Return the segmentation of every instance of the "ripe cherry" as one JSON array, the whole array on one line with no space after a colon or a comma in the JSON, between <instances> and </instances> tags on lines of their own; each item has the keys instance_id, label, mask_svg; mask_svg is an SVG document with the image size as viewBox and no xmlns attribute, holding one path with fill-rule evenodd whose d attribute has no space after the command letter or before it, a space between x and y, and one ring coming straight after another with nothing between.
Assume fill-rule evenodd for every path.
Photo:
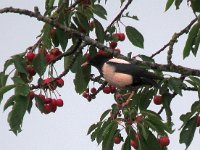
<instances>
[{"instance_id":1,"label":"ripe cherry","mask_svg":"<svg viewBox=\"0 0 200 150\"><path fill-rule=\"evenodd\" d=\"M32 100L33 99L35 95L33 91L29 91L29 94L28 95L30 100Z\"/></svg>"},{"instance_id":2,"label":"ripe cherry","mask_svg":"<svg viewBox=\"0 0 200 150\"><path fill-rule=\"evenodd\" d=\"M44 107L44 112L45 114L49 114L50 113L52 109L50 104L45 104Z\"/></svg>"},{"instance_id":3,"label":"ripe cherry","mask_svg":"<svg viewBox=\"0 0 200 150\"><path fill-rule=\"evenodd\" d=\"M111 42L110 44L109 42L110 48L115 49L117 46L117 42Z\"/></svg>"},{"instance_id":4,"label":"ripe cherry","mask_svg":"<svg viewBox=\"0 0 200 150\"><path fill-rule=\"evenodd\" d=\"M115 37L120 41L124 41L125 39L125 34L123 33L117 33L112 35L114 37Z\"/></svg>"},{"instance_id":5,"label":"ripe cherry","mask_svg":"<svg viewBox=\"0 0 200 150\"><path fill-rule=\"evenodd\" d=\"M200 125L200 116L198 116L197 119L197 127L199 127Z\"/></svg>"},{"instance_id":6,"label":"ripe cherry","mask_svg":"<svg viewBox=\"0 0 200 150\"><path fill-rule=\"evenodd\" d=\"M89 96L89 93L86 91L84 91L82 95L85 99L86 98Z\"/></svg>"},{"instance_id":7,"label":"ripe cherry","mask_svg":"<svg viewBox=\"0 0 200 150\"><path fill-rule=\"evenodd\" d=\"M112 94L116 92L116 87L115 87L111 85L110 86L110 90Z\"/></svg>"},{"instance_id":8,"label":"ripe cherry","mask_svg":"<svg viewBox=\"0 0 200 150\"><path fill-rule=\"evenodd\" d=\"M55 112L57 109L57 103L56 99L52 99L51 103L50 104L51 108L51 112Z\"/></svg>"},{"instance_id":9,"label":"ripe cherry","mask_svg":"<svg viewBox=\"0 0 200 150\"><path fill-rule=\"evenodd\" d=\"M27 60L31 62L35 57L36 55L31 51L29 51L26 55Z\"/></svg>"},{"instance_id":10,"label":"ripe cherry","mask_svg":"<svg viewBox=\"0 0 200 150\"><path fill-rule=\"evenodd\" d=\"M163 136L158 139L160 140L158 140L161 147L165 147L169 145L170 143L169 137L167 136Z\"/></svg>"},{"instance_id":11,"label":"ripe cherry","mask_svg":"<svg viewBox=\"0 0 200 150\"><path fill-rule=\"evenodd\" d=\"M103 92L106 94L109 94L111 92L111 88L108 86L107 86L103 88Z\"/></svg>"},{"instance_id":12,"label":"ripe cherry","mask_svg":"<svg viewBox=\"0 0 200 150\"><path fill-rule=\"evenodd\" d=\"M138 147L137 141L136 143L133 139L131 139L130 144L134 149L137 149Z\"/></svg>"},{"instance_id":13,"label":"ripe cherry","mask_svg":"<svg viewBox=\"0 0 200 150\"><path fill-rule=\"evenodd\" d=\"M26 67L26 71L32 76L33 76L37 73L36 72L34 68L33 65L27 65Z\"/></svg>"},{"instance_id":14,"label":"ripe cherry","mask_svg":"<svg viewBox=\"0 0 200 150\"><path fill-rule=\"evenodd\" d=\"M60 87L64 86L64 80L61 78L60 78L56 80L57 86Z\"/></svg>"},{"instance_id":15,"label":"ripe cherry","mask_svg":"<svg viewBox=\"0 0 200 150\"><path fill-rule=\"evenodd\" d=\"M119 144L121 141L120 137L119 136L115 136L114 138L114 142L115 144Z\"/></svg>"},{"instance_id":16,"label":"ripe cherry","mask_svg":"<svg viewBox=\"0 0 200 150\"><path fill-rule=\"evenodd\" d=\"M91 87L91 93L95 94L97 90L96 89L94 86L92 89Z\"/></svg>"},{"instance_id":17,"label":"ripe cherry","mask_svg":"<svg viewBox=\"0 0 200 150\"><path fill-rule=\"evenodd\" d=\"M154 96L153 100L156 105L158 105L162 104L162 96L157 95L155 96Z\"/></svg>"},{"instance_id":18,"label":"ripe cherry","mask_svg":"<svg viewBox=\"0 0 200 150\"><path fill-rule=\"evenodd\" d=\"M62 99L58 99L56 100L56 104L58 107L62 107L63 105L64 104Z\"/></svg>"},{"instance_id":19,"label":"ripe cherry","mask_svg":"<svg viewBox=\"0 0 200 150\"><path fill-rule=\"evenodd\" d=\"M48 64L52 62L56 57L52 54L46 54L45 58L46 60L47 65Z\"/></svg>"},{"instance_id":20,"label":"ripe cherry","mask_svg":"<svg viewBox=\"0 0 200 150\"><path fill-rule=\"evenodd\" d=\"M60 55L61 54L63 53L58 49L60 48L53 48L52 50L51 48L50 54L54 55L56 57Z\"/></svg>"}]
</instances>

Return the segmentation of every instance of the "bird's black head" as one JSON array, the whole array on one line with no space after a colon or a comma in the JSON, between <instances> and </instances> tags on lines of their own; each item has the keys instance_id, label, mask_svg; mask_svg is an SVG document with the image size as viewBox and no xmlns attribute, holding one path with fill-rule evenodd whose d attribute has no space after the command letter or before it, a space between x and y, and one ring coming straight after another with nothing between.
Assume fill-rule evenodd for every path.
<instances>
[{"instance_id":1,"label":"bird's black head","mask_svg":"<svg viewBox=\"0 0 200 150\"><path fill-rule=\"evenodd\" d=\"M104 63L108 61L108 60L112 58L112 56L108 55L98 55L100 54L97 55L91 59L88 63L93 66L97 68L98 70L102 70L101 69Z\"/></svg>"}]
</instances>

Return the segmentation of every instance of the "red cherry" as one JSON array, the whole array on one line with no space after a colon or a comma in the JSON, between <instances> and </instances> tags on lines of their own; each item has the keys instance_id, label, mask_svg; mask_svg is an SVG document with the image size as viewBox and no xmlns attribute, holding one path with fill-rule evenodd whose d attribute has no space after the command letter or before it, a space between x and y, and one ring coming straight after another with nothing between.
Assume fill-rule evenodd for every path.
<instances>
[{"instance_id":1,"label":"red cherry","mask_svg":"<svg viewBox=\"0 0 200 150\"><path fill-rule=\"evenodd\" d=\"M62 87L64 84L64 80L61 78L57 79L56 82L58 87Z\"/></svg>"},{"instance_id":2,"label":"red cherry","mask_svg":"<svg viewBox=\"0 0 200 150\"><path fill-rule=\"evenodd\" d=\"M197 127L199 127L200 125L200 116L198 116L197 119Z\"/></svg>"},{"instance_id":3,"label":"red cherry","mask_svg":"<svg viewBox=\"0 0 200 150\"><path fill-rule=\"evenodd\" d=\"M39 94L38 96L44 103L45 99L45 96L43 94Z\"/></svg>"},{"instance_id":4,"label":"red cherry","mask_svg":"<svg viewBox=\"0 0 200 150\"><path fill-rule=\"evenodd\" d=\"M137 123L141 123L144 117L142 116L144 115L138 115L137 117L136 115L135 122Z\"/></svg>"},{"instance_id":5,"label":"red cherry","mask_svg":"<svg viewBox=\"0 0 200 150\"><path fill-rule=\"evenodd\" d=\"M58 99L56 100L56 104L58 107L62 107L63 105L63 100L62 99Z\"/></svg>"},{"instance_id":6,"label":"red cherry","mask_svg":"<svg viewBox=\"0 0 200 150\"><path fill-rule=\"evenodd\" d=\"M57 109L57 103L56 99L52 99L51 103L50 104L51 108L51 112L55 112Z\"/></svg>"},{"instance_id":7,"label":"red cherry","mask_svg":"<svg viewBox=\"0 0 200 150\"><path fill-rule=\"evenodd\" d=\"M108 86L107 86L103 88L103 92L106 94L109 94L111 92L111 88Z\"/></svg>"},{"instance_id":8,"label":"red cherry","mask_svg":"<svg viewBox=\"0 0 200 150\"><path fill-rule=\"evenodd\" d=\"M118 37L120 41L124 41L125 39L125 34L123 33L119 33L119 37Z\"/></svg>"},{"instance_id":9,"label":"red cherry","mask_svg":"<svg viewBox=\"0 0 200 150\"><path fill-rule=\"evenodd\" d=\"M95 94L97 90L96 89L94 86L92 89L91 87L91 93Z\"/></svg>"},{"instance_id":10,"label":"red cherry","mask_svg":"<svg viewBox=\"0 0 200 150\"><path fill-rule=\"evenodd\" d=\"M115 87L111 85L110 84L110 89L111 93L115 93L116 91L116 87Z\"/></svg>"},{"instance_id":11,"label":"red cherry","mask_svg":"<svg viewBox=\"0 0 200 150\"><path fill-rule=\"evenodd\" d=\"M87 91L84 91L82 95L84 98L87 98L89 94Z\"/></svg>"},{"instance_id":12,"label":"red cherry","mask_svg":"<svg viewBox=\"0 0 200 150\"><path fill-rule=\"evenodd\" d=\"M27 65L26 67L26 71L32 76L33 76L37 73L36 72L34 68L33 65Z\"/></svg>"},{"instance_id":13,"label":"red cherry","mask_svg":"<svg viewBox=\"0 0 200 150\"><path fill-rule=\"evenodd\" d=\"M26 57L28 61L32 61L35 57L36 55L31 51L29 51L26 55Z\"/></svg>"},{"instance_id":14,"label":"red cherry","mask_svg":"<svg viewBox=\"0 0 200 150\"><path fill-rule=\"evenodd\" d=\"M46 60L47 65L48 64L52 62L56 57L52 54L46 54L45 58Z\"/></svg>"},{"instance_id":15,"label":"red cherry","mask_svg":"<svg viewBox=\"0 0 200 150\"><path fill-rule=\"evenodd\" d=\"M52 28L50 31L50 35L53 39L54 38L56 37L56 28Z\"/></svg>"},{"instance_id":16,"label":"red cherry","mask_svg":"<svg viewBox=\"0 0 200 150\"><path fill-rule=\"evenodd\" d=\"M45 98L44 103L46 104L50 104L52 102L52 98Z\"/></svg>"},{"instance_id":17,"label":"red cherry","mask_svg":"<svg viewBox=\"0 0 200 150\"><path fill-rule=\"evenodd\" d=\"M164 137L160 137L159 142L159 143L161 147L165 147L169 145L170 143L169 137L167 136L162 136Z\"/></svg>"},{"instance_id":18,"label":"red cherry","mask_svg":"<svg viewBox=\"0 0 200 150\"><path fill-rule=\"evenodd\" d=\"M29 94L28 95L31 101L33 99L35 95L33 91L29 91Z\"/></svg>"},{"instance_id":19,"label":"red cherry","mask_svg":"<svg viewBox=\"0 0 200 150\"><path fill-rule=\"evenodd\" d=\"M111 42L110 44L109 42L110 48L115 49L117 46L117 42Z\"/></svg>"},{"instance_id":20,"label":"red cherry","mask_svg":"<svg viewBox=\"0 0 200 150\"><path fill-rule=\"evenodd\" d=\"M133 139L132 141L131 139L130 144L134 149L137 149L138 147L137 141L136 143Z\"/></svg>"},{"instance_id":21,"label":"red cherry","mask_svg":"<svg viewBox=\"0 0 200 150\"><path fill-rule=\"evenodd\" d=\"M107 55L107 53L103 50L99 50L97 54L98 55Z\"/></svg>"},{"instance_id":22,"label":"red cherry","mask_svg":"<svg viewBox=\"0 0 200 150\"><path fill-rule=\"evenodd\" d=\"M120 137L116 136L115 138L114 136L114 142L115 144L119 144L121 141Z\"/></svg>"},{"instance_id":23,"label":"red cherry","mask_svg":"<svg viewBox=\"0 0 200 150\"><path fill-rule=\"evenodd\" d=\"M56 57L60 55L61 54L63 53L58 49L60 48L53 48L52 50L51 48L50 54L54 55Z\"/></svg>"},{"instance_id":24,"label":"red cherry","mask_svg":"<svg viewBox=\"0 0 200 150\"><path fill-rule=\"evenodd\" d=\"M89 27L92 29L95 28L95 24L93 20L89 23Z\"/></svg>"},{"instance_id":25,"label":"red cherry","mask_svg":"<svg viewBox=\"0 0 200 150\"><path fill-rule=\"evenodd\" d=\"M50 113L52 109L50 104L45 104L44 107L44 112L45 114L49 114Z\"/></svg>"},{"instance_id":26,"label":"red cherry","mask_svg":"<svg viewBox=\"0 0 200 150\"><path fill-rule=\"evenodd\" d=\"M153 100L156 105L158 105L162 104L162 96L157 96L159 95L155 96L154 96Z\"/></svg>"}]
</instances>

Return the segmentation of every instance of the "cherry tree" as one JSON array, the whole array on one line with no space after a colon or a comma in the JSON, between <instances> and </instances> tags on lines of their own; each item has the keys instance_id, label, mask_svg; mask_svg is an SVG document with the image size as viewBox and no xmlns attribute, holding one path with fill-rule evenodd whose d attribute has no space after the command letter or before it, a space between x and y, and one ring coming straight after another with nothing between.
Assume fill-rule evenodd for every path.
<instances>
[{"instance_id":1,"label":"cherry tree","mask_svg":"<svg viewBox=\"0 0 200 150\"><path fill-rule=\"evenodd\" d=\"M137 16L133 15L129 12L133 0L121 0L121 9L112 20L107 20L107 11L105 8L107 1L93 0L61 0L57 1L53 0L46 0L44 14L36 7L32 10L21 9L11 7L1 8L0 13L14 13L27 16L32 17L44 23L41 34L37 36L37 41L20 53L12 56L4 63L4 67L0 73L0 101L5 101L3 108L5 110L10 109L8 116L8 121L11 131L17 135L21 130L24 115L31 112L32 107L36 107L43 114L55 113L64 103L59 93L59 88L64 88L64 77L70 74L74 74L74 79L75 91L89 102L94 101L99 94L112 94L114 102L110 109L104 111L100 117L99 121L91 125L88 130L91 140L101 144L103 150L109 150L113 149L114 144L122 143L122 150L128 150L132 148L142 150L150 149L161 150L167 149L170 142L168 135L174 133L171 105L172 100L178 95L183 96L183 91L199 93L200 81L200 70L183 66L172 62L174 47L179 41L180 37L186 34L187 38L183 46L182 55L183 59L192 55L196 56L199 49L200 39L200 23L199 19L200 5L200 0L188 0L186 3L181 0L167 0L165 9L166 13L174 4L177 10L181 5L186 5L192 9L194 14L194 19L181 29L175 33L169 41L158 50L153 52L150 56L140 54L135 56L131 52L126 55L122 55L120 50L117 45L124 42L125 38L129 39L129 44L135 47L143 49L145 36L134 26L129 26L123 23L123 18L127 18L135 21L139 21ZM157 86L134 86L123 88L118 88L109 83L103 78L97 74L92 74L91 70L91 66L83 67L81 66L84 62L89 61L99 54L108 54L121 59L128 61L154 73L163 78L157 82ZM191 111L181 115L180 119L182 123L179 142L185 144L187 149L190 145L192 141L197 127L200 127L200 101L198 100L191 104ZM154 58L162 53L163 51L167 51L166 59L168 63L155 62ZM55 66L60 60L64 60L62 65L65 69L59 73ZM157 112L150 108L150 104L159 105L161 109ZM7 99L3 98L4 94L11 94L11 90L15 92ZM99 88L90 87L91 83L99 85ZM175 73L179 76L166 75L166 74ZM6 82L11 78L12 84ZM106 26L101 22L105 22Z\"/></svg>"}]
</instances>

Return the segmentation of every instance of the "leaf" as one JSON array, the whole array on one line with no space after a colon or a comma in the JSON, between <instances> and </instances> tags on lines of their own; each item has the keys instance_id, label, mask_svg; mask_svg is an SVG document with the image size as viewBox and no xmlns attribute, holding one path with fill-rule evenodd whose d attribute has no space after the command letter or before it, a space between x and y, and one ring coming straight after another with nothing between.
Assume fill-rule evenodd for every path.
<instances>
[{"instance_id":1,"label":"leaf","mask_svg":"<svg viewBox=\"0 0 200 150\"><path fill-rule=\"evenodd\" d=\"M100 144L101 143L103 139L103 135L104 131L110 123L112 121L108 120L104 122L103 123L101 127L100 127L97 133L96 138L97 143Z\"/></svg>"},{"instance_id":2,"label":"leaf","mask_svg":"<svg viewBox=\"0 0 200 150\"><path fill-rule=\"evenodd\" d=\"M89 128L87 134L88 136L95 128L96 130L97 124L92 124Z\"/></svg>"},{"instance_id":3,"label":"leaf","mask_svg":"<svg viewBox=\"0 0 200 150\"><path fill-rule=\"evenodd\" d=\"M183 128L180 134L180 137L179 142L181 143L185 143L186 147L186 149L188 148L191 143L193 139L194 135L197 125L197 115L193 117L188 121L187 122Z\"/></svg>"},{"instance_id":4,"label":"leaf","mask_svg":"<svg viewBox=\"0 0 200 150\"><path fill-rule=\"evenodd\" d=\"M170 78L168 81L168 88L169 86L170 90L174 90L173 91L181 96L182 96L182 90L183 84L181 79L174 78Z\"/></svg>"},{"instance_id":5,"label":"leaf","mask_svg":"<svg viewBox=\"0 0 200 150\"><path fill-rule=\"evenodd\" d=\"M9 59L5 61L7 62L4 63L4 68L3 72L5 72L9 66L13 64L13 62L14 64L13 59Z\"/></svg>"},{"instance_id":6,"label":"leaf","mask_svg":"<svg viewBox=\"0 0 200 150\"><path fill-rule=\"evenodd\" d=\"M196 86L200 87L200 79L196 77L192 76L189 76L190 79L194 82Z\"/></svg>"},{"instance_id":7,"label":"leaf","mask_svg":"<svg viewBox=\"0 0 200 150\"><path fill-rule=\"evenodd\" d=\"M105 129L103 133L103 137L102 150L113 150L114 141L113 140L115 135L116 129L117 131L118 123L116 121L112 121Z\"/></svg>"},{"instance_id":8,"label":"leaf","mask_svg":"<svg viewBox=\"0 0 200 150\"><path fill-rule=\"evenodd\" d=\"M75 14L77 18L79 23L84 30L86 30L87 33L89 30L89 24L87 19L86 16L85 16L81 13L78 12L76 13Z\"/></svg>"},{"instance_id":9,"label":"leaf","mask_svg":"<svg viewBox=\"0 0 200 150\"><path fill-rule=\"evenodd\" d=\"M191 108L191 112L195 113L196 112L200 112L200 101L198 101L200 100L196 101L192 104Z\"/></svg>"},{"instance_id":10,"label":"leaf","mask_svg":"<svg viewBox=\"0 0 200 150\"><path fill-rule=\"evenodd\" d=\"M68 37L67 33L66 33L62 30L58 28L57 30L56 28L57 33L56 31L56 35L58 39L58 40L63 51L65 51L66 47L68 43Z\"/></svg>"},{"instance_id":11,"label":"leaf","mask_svg":"<svg viewBox=\"0 0 200 150\"><path fill-rule=\"evenodd\" d=\"M6 102L4 105L3 111L4 109L4 111L9 107L14 105L14 102L16 98L16 95L12 95Z\"/></svg>"},{"instance_id":12,"label":"leaf","mask_svg":"<svg viewBox=\"0 0 200 150\"><path fill-rule=\"evenodd\" d=\"M148 137L146 141L148 146L150 150L163 150L166 148L162 148L159 144L157 138L153 135L151 131L148 132Z\"/></svg>"},{"instance_id":13,"label":"leaf","mask_svg":"<svg viewBox=\"0 0 200 150\"><path fill-rule=\"evenodd\" d=\"M104 43L105 38L105 34L104 29L100 22L98 20L94 19L95 28L95 32L97 37L97 39L100 43Z\"/></svg>"},{"instance_id":14,"label":"leaf","mask_svg":"<svg viewBox=\"0 0 200 150\"><path fill-rule=\"evenodd\" d=\"M125 141L122 146L122 149L120 150L131 150L130 140L131 140L130 136L128 135L125 140Z\"/></svg>"},{"instance_id":15,"label":"leaf","mask_svg":"<svg viewBox=\"0 0 200 150\"><path fill-rule=\"evenodd\" d=\"M166 4L165 11L167 11L171 6L174 2L174 0L168 0Z\"/></svg>"},{"instance_id":16,"label":"leaf","mask_svg":"<svg viewBox=\"0 0 200 150\"><path fill-rule=\"evenodd\" d=\"M179 9L179 7L183 0L175 0L175 3L176 9Z\"/></svg>"},{"instance_id":17,"label":"leaf","mask_svg":"<svg viewBox=\"0 0 200 150\"><path fill-rule=\"evenodd\" d=\"M25 67L25 60L22 55L15 55L13 56L12 57L13 61L16 69L18 72L27 74Z\"/></svg>"},{"instance_id":18,"label":"leaf","mask_svg":"<svg viewBox=\"0 0 200 150\"><path fill-rule=\"evenodd\" d=\"M129 26L127 26L126 29L126 33L129 40L133 45L140 48L144 48L144 40L143 36L138 30L133 27Z\"/></svg>"},{"instance_id":19,"label":"leaf","mask_svg":"<svg viewBox=\"0 0 200 150\"><path fill-rule=\"evenodd\" d=\"M106 9L102 6L97 4L93 6L93 12L100 17L106 20L107 18L106 19L107 13Z\"/></svg>"},{"instance_id":20,"label":"leaf","mask_svg":"<svg viewBox=\"0 0 200 150\"><path fill-rule=\"evenodd\" d=\"M6 75L2 72L0 72L0 88L6 85L7 79L8 79L8 75Z\"/></svg>"},{"instance_id":21,"label":"leaf","mask_svg":"<svg viewBox=\"0 0 200 150\"><path fill-rule=\"evenodd\" d=\"M198 31L200 28L200 23L196 23L195 26L194 24L190 31L188 35L188 37L186 43L184 47L183 54L183 59L189 56L191 50L193 45L194 45L195 39L197 37Z\"/></svg>"},{"instance_id":22,"label":"leaf","mask_svg":"<svg viewBox=\"0 0 200 150\"><path fill-rule=\"evenodd\" d=\"M111 111L111 109L106 110L102 115L101 114L100 121L104 121L103 120Z\"/></svg>"},{"instance_id":23,"label":"leaf","mask_svg":"<svg viewBox=\"0 0 200 150\"><path fill-rule=\"evenodd\" d=\"M45 73L47 64L46 61L45 56L44 55L39 53L38 55L37 53L37 57L36 55L35 60L34 58L32 63L36 72L40 75L38 76L41 76Z\"/></svg>"},{"instance_id":24,"label":"leaf","mask_svg":"<svg viewBox=\"0 0 200 150\"><path fill-rule=\"evenodd\" d=\"M17 84L15 88L15 94L23 96L27 96L29 93L30 89L28 84Z\"/></svg>"},{"instance_id":25,"label":"leaf","mask_svg":"<svg viewBox=\"0 0 200 150\"><path fill-rule=\"evenodd\" d=\"M51 25L47 24L45 24L42 31L43 31L42 40L42 41L44 48L49 49L50 49L52 45L50 35Z\"/></svg>"},{"instance_id":26,"label":"leaf","mask_svg":"<svg viewBox=\"0 0 200 150\"><path fill-rule=\"evenodd\" d=\"M42 99L37 95L35 95L36 106L40 111L42 114L44 111L44 103Z\"/></svg>"},{"instance_id":27,"label":"leaf","mask_svg":"<svg viewBox=\"0 0 200 150\"><path fill-rule=\"evenodd\" d=\"M199 48L200 42L200 28L195 39L194 45L196 46L192 49L192 51L195 57L196 57L197 52Z\"/></svg>"},{"instance_id":28,"label":"leaf","mask_svg":"<svg viewBox=\"0 0 200 150\"><path fill-rule=\"evenodd\" d=\"M8 86L4 86L0 88L0 104L2 100L3 99L3 95L7 92L15 87L17 85L6 85Z\"/></svg>"},{"instance_id":29,"label":"leaf","mask_svg":"<svg viewBox=\"0 0 200 150\"><path fill-rule=\"evenodd\" d=\"M28 101L27 97L18 95L16 95L15 98L15 103L13 107L11 112L9 113L8 118L8 122L10 126L11 129L10 130L14 132L16 135L21 131L22 121L23 123L23 118L25 114L27 108L28 102Z\"/></svg>"},{"instance_id":30,"label":"leaf","mask_svg":"<svg viewBox=\"0 0 200 150\"><path fill-rule=\"evenodd\" d=\"M200 12L200 1L198 0L190 0L191 4L191 6L194 12Z\"/></svg>"}]
</instances>

